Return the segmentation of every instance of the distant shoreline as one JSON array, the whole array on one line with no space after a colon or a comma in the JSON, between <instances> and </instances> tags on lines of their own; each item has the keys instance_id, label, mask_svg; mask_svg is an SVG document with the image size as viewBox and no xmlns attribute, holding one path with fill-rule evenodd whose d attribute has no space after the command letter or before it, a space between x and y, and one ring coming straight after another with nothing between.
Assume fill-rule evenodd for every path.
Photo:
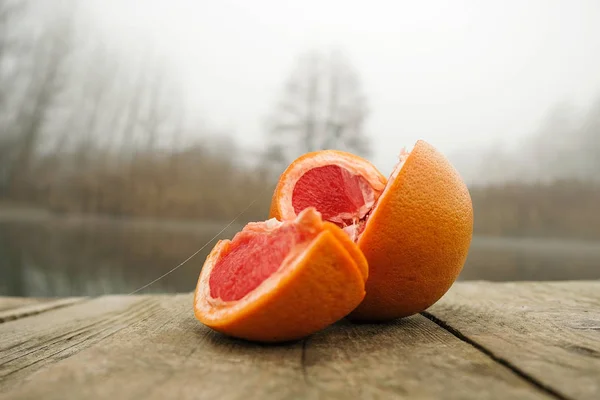
<instances>
[{"instance_id":1,"label":"distant shoreline","mask_svg":"<svg viewBox=\"0 0 600 400\"><path fill-rule=\"evenodd\" d=\"M228 233L240 231L244 225L244 222L218 221L205 221L193 219L179 219L127 216L118 216L94 214L58 213L37 207L19 206L0 204L0 222L29 223L57 223L75 227L88 224L110 227L118 227L138 229L152 229L169 230L181 232L217 232L223 229ZM540 248L562 251L566 248L585 252L590 251L595 252L600 251L600 241L555 237L557 238L481 235L475 234L473 240L474 246L500 250L509 248L513 249L517 248L534 250Z\"/></svg>"},{"instance_id":2,"label":"distant shoreline","mask_svg":"<svg viewBox=\"0 0 600 400\"><path fill-rule=\"evenodd\" d=\"M54 212L43 208L24 206L14 206L0 205L0 222L33 223L62 223L72 225L94 224L112 226L117 226L137 228L161 229L196 232L209 231L211 232L223 229L236 231L241 229L244 224L242 223L227 221L204 221L192 219L185 220L181 219L158 218L130 216L117 216L102 214L86 214ZM230 227L226 228L229 223L231 223Z\"/></svg>"}]
</instances>

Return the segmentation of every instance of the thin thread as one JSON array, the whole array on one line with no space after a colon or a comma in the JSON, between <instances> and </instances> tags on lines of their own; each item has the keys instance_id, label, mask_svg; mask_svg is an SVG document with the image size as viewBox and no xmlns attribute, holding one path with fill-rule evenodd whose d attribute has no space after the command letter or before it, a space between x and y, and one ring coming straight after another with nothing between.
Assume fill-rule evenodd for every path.
<instances>
[{"instance_id":1,"label":"thin thread","mask_svg":"<svg viewBox=\"0 0 600 400\"><path fill-rule=\"evenodd\" d=\"M143 286L128 294L128 295L132 295L146 288L159 281L165 277L172 273L184 265L192 259L212 242L227 229L240 217L257 201L259 197L258 196L243 210L230 222L206 243L200 248L196 251L190 256L178 265L169 271L157 278Z\"/></svg>"}]
</instances>

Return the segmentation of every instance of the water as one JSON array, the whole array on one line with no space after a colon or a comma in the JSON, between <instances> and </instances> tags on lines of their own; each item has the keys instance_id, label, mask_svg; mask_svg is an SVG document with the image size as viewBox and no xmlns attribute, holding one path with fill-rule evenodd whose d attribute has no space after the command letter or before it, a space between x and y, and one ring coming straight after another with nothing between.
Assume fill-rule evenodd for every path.
<instances>
[{"instance_id":1,"label":"water","mask_svg":"<svg viewBox=\"0 0 600 400\"><path fill-rule=\"evenodd\" d=\"M549 239L486 237L475 236L473 240L465 266L459 278L463 280L518 281L540 281L600 279L600 242L590 242L560 239L553 240Z\"/></svg>"},{"instance_id":2,"label":"water","mask_svg":"<svg viewBox=\"0 0 600 400\"><path fill-rule=\"evenodd\" d=\"M128 293L143 286L176 266L214 237L226 224L191 225L187 224L158 226L154 224L118 222L107 222L68 220L49 220L44 222L34 221L21 222L11 221L0 221L0 296L33 296L37 297ZM194 258L176 271L140 293L190 291L194 288L204 260L216 240ZM239 227L233 225L217 238L231 238Z\"/></svg>"},{"instance_id":3,"label":"water","mask_svg":"<svg viewBox=\"0 0 600 400\"><path fill-rule=\"evenodd\" d=\"M73 218L5 218L0 223L0 296L34 296L39 297L128 293L144 285L177 265L213 237L226 223L155 223L151 221L104 220ZM600 244L561 240L548 240L475 237L464 269L459 279L503 281L600 279ZM172 274L146 289L142 293L193 291L205 257L214 245L214 241L188 263ZM231 238L241 226L233 225L218 237Z\"/></svg>"}]
</instances>

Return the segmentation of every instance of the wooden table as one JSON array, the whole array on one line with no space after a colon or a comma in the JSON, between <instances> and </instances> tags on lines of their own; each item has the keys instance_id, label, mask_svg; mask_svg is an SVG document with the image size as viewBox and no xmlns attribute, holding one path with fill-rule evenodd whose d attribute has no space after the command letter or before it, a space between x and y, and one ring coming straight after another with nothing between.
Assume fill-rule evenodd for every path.
<instances>
[{"instance_id":1,"label":"wooden table","mask_svg":"<svg viewBox=\"0 0 600 400\"><path fill-rule=\"evenodd\" d=\"M343 321L303 341L281 345L261 345L227 338L204 327L192 316L192 294L154 296L113 296L54 300L0 298L0 399L246 399L385 399L410 398L479 399L600 399L600 281L543 283L457 283L444 298L425 313L391 323L356 325Z\"/></svg>"}]
</instances>

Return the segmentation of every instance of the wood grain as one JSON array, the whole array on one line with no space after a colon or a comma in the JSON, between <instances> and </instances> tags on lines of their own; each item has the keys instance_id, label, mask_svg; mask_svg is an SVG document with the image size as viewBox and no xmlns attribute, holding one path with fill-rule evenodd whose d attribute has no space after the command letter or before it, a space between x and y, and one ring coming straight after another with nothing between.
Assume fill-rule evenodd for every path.
<instances>
[{"instance_id":1,"label":"wood grain","mask_svg":"<svg viewBox=\"0 0 600 400\"><path fill-rule=\"evenodd\" d=\"M12 297L0 297L0 323L1 323L37 314L54 309L67 306L81 301L85 298L78 297L58 299L42 299L34 298Z\"/></svg>"},{"instance_id":2,"label":"wood grain","mask_svg":"<svg viewBox=\"0 0 600 400\"><path fill-rule=\"evenodd\" d=\"M37 315L0 324L0 392L15 384L19 384L21 380L37 370L74 354L121 329L127 323L133 319L146 315L130 305L145 301L144 297L123 299L118 297L79 303L68 307L60 308Z\"/></svg>"},{"instance_id":3,"label":"wood grain","mask_svg":"<svg viewBox=\"0 0 600 400\"><path fill-rule=\"evenodd\" d=\"M109 296L0 325L0 399L110 399L133 398L156 399L172 398L183 399L321 399L451 398L482 399L546 399L550 397L472 346L420 315L389 324L358 325L342 322L303 341L278 345L262 345L231 339L215 333L193 318L191 294L171 296Z\"/></svg>"},{"instance_id":4,"label":"wood grain","mask_svg":"<svg viewBox=\"0 0 600 400\"><path fill-rule=\"evenodd\" d=\"M419 315L388 324L366 325L338 324L330 328L327 334L316 335L308 340L305 361L308 382L318 387L324 398L359 399L400 398L489 399L517 399L552 398L538 390L506 368L496 363L487 356L425 318Z\"/></svg>"},{"instance_id":5,"label":"wood grain","mask_svg":"<svg viewBox=\"0 0 600 400\"><path fill-rule=\"evenodd\" d=\"M560 397L566 398L595 400L600 399L600 281L538 283L540 282L504 283L500 284L477 282L456 284L445 297L427 312L441 323L450 327L479 345L499 361L515 368L542 386L553 388Z\"/></svg>"}]
</instances>

